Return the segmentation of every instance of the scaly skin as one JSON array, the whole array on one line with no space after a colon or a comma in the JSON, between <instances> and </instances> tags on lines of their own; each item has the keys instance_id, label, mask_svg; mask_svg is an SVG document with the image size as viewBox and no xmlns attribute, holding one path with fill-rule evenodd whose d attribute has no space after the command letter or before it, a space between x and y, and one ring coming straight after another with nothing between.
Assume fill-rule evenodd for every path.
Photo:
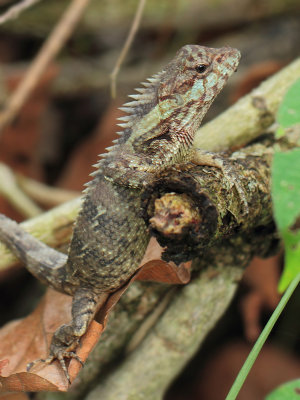
<instances>
[{"instance_id":1,"label":"scaly skin","mask_svg":"<svg viewBox=\"0 0 300 400\"><path fill-rule=\"evenodd\" d=\"M136 89L140 93L133 96L134 100L121 109L128 114L121 118L125 123L121 124L123 131L116 143L96 166L93 180L87 185L83 204L75 225L68 257L44 245L24 232L18 225L4 216L0 216L0 239L20 258L26 263L27 267L35 276L56 289L73 296L72 311L72 322L61 327L54 334L47 363L58 358L69 380L64 358L77 357L73 352L80 338L85 332L99 306L106 298L108 293L115 290L127 281L137 269L145 252L149 239L146 225L139 215L141 192L144 186L160 174L165 169L177 163L185 163L194 159L199 163L216 165L222 168L224 164L216 162L216 156L208 153L195 156L192 146L195 133L211 104L239 63L240 54L238 50L227 47L218 49L208 48L196 45L187 45L180 49L173 60L160 73L149 79L142 89Z\"/></svg>"}]
</instances>

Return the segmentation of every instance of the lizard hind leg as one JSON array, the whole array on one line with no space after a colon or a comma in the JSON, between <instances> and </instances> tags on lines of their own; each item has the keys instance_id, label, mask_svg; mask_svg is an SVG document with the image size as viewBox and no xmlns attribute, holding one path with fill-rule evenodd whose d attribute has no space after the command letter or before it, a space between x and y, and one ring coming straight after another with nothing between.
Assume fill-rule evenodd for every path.
<instances>
[{"instance_id":1,"label":"lizard hind leg","mask_svg":"<svg viewBox=\"0 0 300 400\"><path fill-rule=\"evenodd\" d=\"M104 304L108 296L108 293L96 294L89 288L79 288L74 295L72 305L72 319L70 323L62 325L56 330L52 338L49 355L46 359L39 359L32 362L27 365L27 369L28 371L38 363L42 362L49 364L56 360L58 360L65 375L69 382L71 382L65 359L69 359L74 358L83 365L82 361L75 352L81 338L86 332L89 325L100 306Z\"/></svg>"},{"instance_id":2,"label":"lizard hind leg","mask_svg":"<svg viewBox=\"0 0 300 400\"><path fill-rule=\"evenodd\" d=\"M246 216L249 212L249 208L247 198L245 193L245 189L242 186L237 172L227 159L220 154L207 151L195 148L193 154L192 162L198 165L206 165L214 167L221 169L224 176L230 184L230 185L235 187L243 205L243 211Z\"/></svg>"}]
</instances>

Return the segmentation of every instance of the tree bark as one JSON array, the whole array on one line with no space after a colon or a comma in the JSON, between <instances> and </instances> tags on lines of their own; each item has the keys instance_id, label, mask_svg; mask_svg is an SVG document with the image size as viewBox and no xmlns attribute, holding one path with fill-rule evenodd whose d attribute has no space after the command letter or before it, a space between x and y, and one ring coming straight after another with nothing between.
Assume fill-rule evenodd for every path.
<instances>
[{"instance_id":1,"label":"tree bark","mask_svg":"<svg viewBox=\"0 0 300 400\"><path fill-rule=\"evenodd\" d=\"M249 212L245 213L246 206L240 198L233 184L229 182L220 169L213 167L196 166L191 164L179 174L177 170L166 171L153 185L149 186L143 195L144 219L162 247L167 247L162 257L167 261L172 260L178 264L198 256L204 252L209 247L229 236L237 234L252 236L257 239L263 235L265 236L264 240L257 243L261 243L259 252L262 256L268 254L270 244L266 239L266 233L276 235L272 214L271 189L271 166L275 143L282 150L292 146L296 139L291 134L277 141L271 133L258 143L251 145L231 154L229 158L223 158L235 172L236 183L243 189Z\"/></svg>"}]
</instances>

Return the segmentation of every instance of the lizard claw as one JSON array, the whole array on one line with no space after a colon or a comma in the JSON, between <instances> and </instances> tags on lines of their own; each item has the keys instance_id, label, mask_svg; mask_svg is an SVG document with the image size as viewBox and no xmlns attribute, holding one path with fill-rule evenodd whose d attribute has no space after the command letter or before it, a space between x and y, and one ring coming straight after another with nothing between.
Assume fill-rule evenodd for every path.
<instances>
[{"instance_id":1,"label":"lizard claw","mask_svg":"<svg viewBox=\"0 0 300 400\"><path fill-rule=\"evenodd\" d=\"M246 216L249 214L249 207L248 202L246 197L245 192L241 185L236 181L234 183L235 190L236 189L243 206L243 215Z\"/></svg>"},{"instance_id":2,"label":"lizard claw","mask_svg":"<svg viewBox=\"0 0 300 400\"><path fill-rule=\"evenodd\" d=\"M240 182L240 180L236 172L232 169L230 165L226 165L225 162L222 168L222 171L225 178L228 182L230 186L235 188L241 203L242 207L242 215L246 217L249 213L249 207L247 199L245 190Z\"/></svg>"},{"instance_id":3,"label":"lizard claw","mask_svg":"<svg viewBox=\"0 0 300 400\"><path fill-rule=\"evenodd\" d=\"M47 365L51 364L53 361L58 360L63 371L69 383L70 384L71 384L71 380L68 371L65 360L67 358L72 359L72 358L77 360L81 365L83 368L84 364L83 362L80 358L75 352L69 351L61 351L56 354L50 354L48 358L44 359L38 359L32 362L28 363L26 369L28 373L33 367L39 363L43 363Z\"/></svg>"},{"instance_id":4,"label":"lizard claw","mask_svg":"<svg viewBox=\"0 0 300 400\"><path fill-rule=\"evenodd\" d=\"M69 375L65 361L65 358L72 358L77 360L82 366L84 365L82 361L77 354L73 352L63 351L54 357L52 355L51 357L53 361L56 358L59 362L62 368L69 383L70 385L71 383L70 377Z\"/></svg>"},{"instance_id":5,"label":"lizard claw","mask_svg":"<svg viewBox=\"0 0 300 400\"><path fill-rule=\"evenodd\" d=\"M231 187L235 187L236 190L242 204L243 210L242 214L245 216L249 214L249 207L245 190L242 186L240 176L230 161L221 154L207 151L195 148L194 150L192 162L198 165L206 165L216 167L220 169Z\"/></svg>"}]
</instances>

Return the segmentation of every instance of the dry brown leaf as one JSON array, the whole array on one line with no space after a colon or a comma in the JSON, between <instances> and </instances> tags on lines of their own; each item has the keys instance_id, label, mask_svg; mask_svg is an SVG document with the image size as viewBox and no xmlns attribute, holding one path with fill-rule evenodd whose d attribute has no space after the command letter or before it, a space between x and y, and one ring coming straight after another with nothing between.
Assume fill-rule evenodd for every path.
<instances>
[{"instance_id":1,"label":"dry brown leaf","mask_svg":"<svg viewBox=\"0 0 300 400\"><path fill-rule=\"evenodd\" d=\"M70 315L71 297L61 294L49 289L46 294L32 314L22 320L14 321L3 327L0 333L0 340L1 344L0 353L0 357L2 364L0 381L2 385L1 391L26 391L49 390L67 390L68 383L59 369L54 363L48 366L41 365L41 370L37 372L30 371L30 373L26 373L26 365L33 360L46 357L52 335L56 328L70 319Z\"/></svg>"},{"instance_id":2,"label":"dry brown leaf","mask_svg":"<svg viewBox=\"0 0 300 400\"><path fill-rule=\"evenodd\" d=\"M53 333L62 324L70 320L71 316L71 297L57 292L49 288L48 291L32 314L22 320L14 321L6 325L0 332L0 375L1 391L66 391L69 385L65 376L57 362L47 365L43 363L38 364L27 373L26 367L29 362L41 358L46 358ZM104 328L94 320L86 334L82 339L81 344L77 352L84 363L89 353L97 342L103 329ZM73 365L71 376L75 377L79 370L80 363L76 362L77 366Z\"/></svg>"},{"instance_id":3,"label":"dry brown leaf","mask_svg":"<svg viewBox=\"0 0 300 400\"><path fill-rule=\"evenodd\" d=\"M26 364L40 358L46 358L53 333L61 325L71 320L71 306L72 298L49 288L45 295L35 310L26 318L11 322L2 328L0 332L0 391L5 392L13 391L17 392L24 391L68 391L69 384L57 361L49 365L42 363L38 364L27 373ZM173 284L184 284L188 282L190 276L189 267L189 262L178 267L172 263L168 263L159 259L150 261L150 257L159 256L162 250L153 239L144 257L142 266L123 287L110 295L97 314L95 320L91 323L87 332L82 338L77 354L84 363L100 337L108 319L109 313L132 282L137 279L142 280L150 280ZM73 359L70 363L68 372L73 382L81 368L81 364Z\"/></svg>"},{"instance_id":4,"label":"dry brown leaf","mask_svg":"<svg viewBox=\"0 0 300 400\"><path fill-rule=\"evenodd\" d=\"M169 263L158 259L150 261L143 266L139 271L135 279L146 281L152 281L173 284L185 284L189 282L190 278L190 263L185 263L178 266L174 263L170 262Z\"/></svg>"},{"instance_id":5,"label":"dry brown leaf","mask_svg":"<svg viewBox=\"0 0 300 400\"><path fill-rule=\"evenodd\" d=\"M141 263L142 267L137 272L135 279L146 281L152 281L173 284L186 284L190 279L190 270L191 262L182 264L178 266L171 262L168 263L160 259L163 249L158 243L154 237L152 237L148 246L145 254Z\"/></svg>"}]
</instances>

